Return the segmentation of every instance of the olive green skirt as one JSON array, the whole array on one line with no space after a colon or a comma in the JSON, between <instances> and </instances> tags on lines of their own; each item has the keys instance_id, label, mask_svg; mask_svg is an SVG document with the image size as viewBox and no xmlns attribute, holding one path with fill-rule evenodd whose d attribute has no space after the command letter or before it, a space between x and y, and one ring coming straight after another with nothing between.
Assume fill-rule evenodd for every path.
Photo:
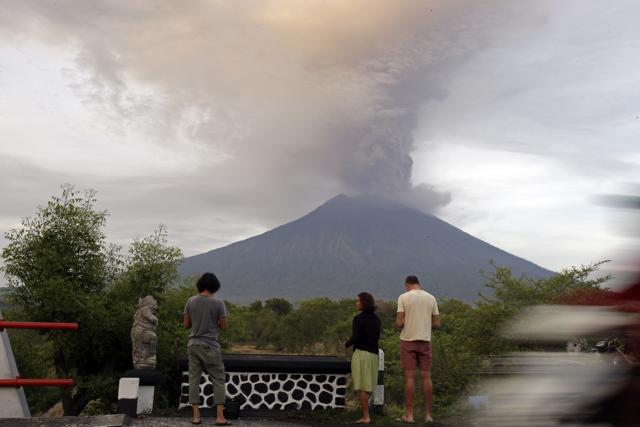
<instances>
[{"instance_id":1,"label":"olive green skirt","mask_svg":"<svg viewBox=\"0 0 640 427\"><path fill-rule=\"evenodd\" d=\"M353 386L354 390L362 390L371 393L377 385L377 381L379 364L379 356L375 354L362 350L356 349L353 354L351 362L351 369Z\"/></svg>"}]
</instances>

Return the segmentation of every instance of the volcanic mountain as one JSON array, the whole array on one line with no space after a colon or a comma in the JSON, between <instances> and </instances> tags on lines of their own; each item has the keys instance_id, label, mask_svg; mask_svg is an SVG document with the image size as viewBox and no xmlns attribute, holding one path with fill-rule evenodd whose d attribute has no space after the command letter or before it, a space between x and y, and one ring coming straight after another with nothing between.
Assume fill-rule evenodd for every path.
<instances>
[{"instance_id":1,"label":"volcanic mountain","mask_svg":"<svg viewBox=\"0 0 640 427\"><path fill-rule=\"evenodd\" d=\"M419 277L424 288L438 297L456 298L473 303L486 282L479 271L492 269L490 262L511 268L514 274L538 278L551 276L552 272L491 245L468 234L436 217L397 203L368 196L351 197L340 195L331 199L307 215L257 236L204 253L186 258L180 268L181 276L198 275L207 271L215 272L223 284L219 296L234 302L248 302L258 299L281 297L294 301L314 297L353 298L361 291L368 291L378 299L393 300L404 290L403 281L406 275L414 274Z\"/></svg>"}]
</instances>

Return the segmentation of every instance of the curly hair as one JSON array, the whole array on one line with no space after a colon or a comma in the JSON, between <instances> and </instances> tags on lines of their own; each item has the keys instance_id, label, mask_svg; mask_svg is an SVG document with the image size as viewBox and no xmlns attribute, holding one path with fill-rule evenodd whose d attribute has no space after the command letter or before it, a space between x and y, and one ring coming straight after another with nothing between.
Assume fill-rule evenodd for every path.
<instances>
[{"instance_id":1,"label":"curly hair","mask_svg":"<svg viewBox=\"0 0 640 427\"><path fill-rule=\"evenodd\" d=\"M196 284L198 292L202 292L206 290L213 294L219 290L221 286L220 282L217 277L214 273L207 272L202 275L199 279Z\"/></svg>"},{"instance_id":2,"label":"curly hair","mask_svg":"<svg viewBox=\"0 0 640 427\"><path fill-rule=\"evenodd\" d=\"M365 292L362 292L358 294L358 297L362 307L362 311L366 313L371 313L375 312L376 308L374 297L369 293Z\"/></svg>"}]
</instances>

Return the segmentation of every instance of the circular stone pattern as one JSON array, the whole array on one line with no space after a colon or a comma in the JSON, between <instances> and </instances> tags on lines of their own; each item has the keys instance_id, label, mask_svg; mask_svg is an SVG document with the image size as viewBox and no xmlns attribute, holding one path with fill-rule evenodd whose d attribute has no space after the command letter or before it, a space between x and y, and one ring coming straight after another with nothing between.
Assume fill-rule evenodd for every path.
<instances>
[{"instance_id":1,"label":"circular stone pattern","mask_svg":"<svg viewBox=\"0 0 640 427\"><path fill-rule=\"evenodd\" d=\"M345 406L346 376L342 375L309 374L259 373L254 372L238 373L231 372L226 374L227 380L226 384L228 397L236 401L245 409L273 410L294 409L313 409ZM209 376L205 374L201 380L201 403L203 407L213 407L215 403L215 396L213 396L213 386ZM184 381L181 385L180 408L188 407L188 382Z\"/></svg>"},{"instance_id":2,"label":"circular stone pattern","mask_svg":"<svg viewBox=\"0 0 640 427\"><path fill-rule=\"evenodd\" d=\"M331 394L325 391L324 391L320 393L319 397L319 401L324 404L328 404L332 403L333 397Z\"/></svg>"}]
</instances>

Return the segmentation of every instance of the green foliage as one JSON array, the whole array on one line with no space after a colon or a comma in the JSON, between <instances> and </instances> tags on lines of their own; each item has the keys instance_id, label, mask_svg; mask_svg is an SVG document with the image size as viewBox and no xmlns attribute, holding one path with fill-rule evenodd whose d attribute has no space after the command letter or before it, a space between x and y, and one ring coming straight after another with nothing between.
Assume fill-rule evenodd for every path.
<instances>
[{"instance_id":1,"label":"green foliage","mask_svg":"<svg viewBox=\"0 0 640 427\"><path fill-rule=\"evenodd\" d=\"M121 264L117 254L117 248L107 244L103 230L108 213L94 210L95 193L89 190L82 196L69 185L64 185L61 196L54 196L45 207L40 207L34 216L23 219L21 227L9 230L5 236L9 243L2 251L4 265L2 269L10 284L9 302L16 308L16 315L32 321L78 322L83 326L76 332L49 331L44 334L52 347L52 356L56 374L61 377L80 376L101 371L104 365L99 358L100 352L86 351L93 347L101 333L103 314L99 309L104 306L100 299L108 285L113 282ZM63 388L62 397L65 413L77 414L86 403L85 384L78 382L77 392L73 395L69 390Z\"/></svg>"},{"instance_id":2,"label":"green foliage","mask_svg":"<svg viewBox=\"0 0 640 427\"><path fill-rule=\"evenodd\" d=\"M255 301L249 305L249 310L255 312L261 312L262 308L263 310L263 305L262 301L258 300Z\"/></svg>"},{"instance_id":3,"label":"green foliage","mask_svg":"<svg viewBox=\"0 0 640 427\"><path fill-rule=\"evenodd\" d=\"M82 416L94 416L106 414L114 414L117 410L117 403L110 401L104 401L101 399L97 399L95 400L91 400L84 408L80 414Z\"/></svg>"},{"instance_id":4,"label":"green foliage","mask_svg":"<svg viewBox=\"0 0 640 427\"><path fill-rule=\"evenodd\" d=\"M285 347L285 323L281 316L271 310L265 309L260 315L260 321L252 323L253 336L259 348L265 348L270 347L277 351L283 351Z\"/></svg>"},{"instance_id":5,"label":"green foliage","mask_svg":"<svg viewBox=\"0 0 640 427\"><path fill-rule=\"evenodd\" d=\"M185 329L182 323L184 308L187 299L195 294L195 287L192 280L187 280L179 286L166 289L163 295L163 303L158 305L157 354L157 365L156 369L162 373L164 380L157 388L155 405L160 409L176 407L180 392L179 387L181 374L176 367L176 360L186 354L186 347L189 330Z\"/></svg>"},{"instance_id":6,"label":"green foliage","mask_svg":"<svg viewBox=\"0 0 640 427\"><path fill-rule=\"evenodd\" d=\"M256 340L255 331L255 324L256 316L259 312L252 309L246 306L238 306L227 301L225 301L226 308L231 317L230 321L232 325L227 333L228 336L231 341L236 343L251 342Z\"/></svg>"},{"instance_id":7,"label":"green foliage","mask_svg":"<svg viewBox=\"0 0 640 427\"><path fill-rule=\"evenodd\" d=\"M169 245L166 226L160 225L151 236L140 239L135 239L129 249L129 254L125 272L120 278L120 285L132 292L135 299L150 295L160 302L166 289L177 282L179 277L176 266L182 259L182 253L180 249Z\"/></svg>"},{"instance_id":8,"label":"green foliage","mask_svg":"<svg viewBox=\"0 0 640 427\"><path fill-rule=\"evenodd\" d=\"M494 271L483 274L487 281L487 288L493 291L493 295L487 296L482 295L478 305L473 307L456 300L442 301L440 305L442 328L434 334L432 376L434 388L434 403L441 408L454 404L464 390L476 380L483 362L488 357L519 349L520 345L503 339L499 332L505 324L524 308L535 305L552 303L568 295L587 290L600 290L602 285L608 280L609 276L597 277L596 272L603 262L570 268L545 279L533 279L525 277L514 277L508 268L494 266ZM537 348L528 345L529 350Z\"/></svg>"},{"instance_id":9,"label":"green foliage","mask_svg":"<svg viewBox=\"0 0 640 427\"><path fill-rule=\"evenodd\" d=\"M493 296L480 295L480 304L500 304L512 312L517 311L525 307L536 304L550 303L568 293L583 290L599 290L602 284L611 279L609 275L597 277L593 276L600 266L609 261L602 261L597 263L566 269L546 279L533 279L522 276L518 278L514 277L509 268L494 266L493 272L483 274L487 282L486 286L493 291Z\"/></svg>"},{"instance_id":10,"label":"green foliage","mask_svg":"<svg viewBox=\"0 0 640 427\"><path fill-rule=\"evenodd\" d=\"M267 299L264 303L264 308L272 311L279 316L284 316L290 313L293 308L292 304L288 301L282 298L273 298Z\"/></svg>"},{"instance_id":11,"label":"green foliage","mask_svg":"<svg viewBox=\"0 0 640 427\"><path fill-rule=\"evenodd\" d=\"M326 298L317 298L302 302L297 310L291 313L284 318L284 325L286 329L284 340L284 346L288 351L299 352L316 353L322 350L321 341L330 328L340 319L350 318L354 313L354 304L352 300L346 300L334 302ZM349 332L338 339L346 340L350 333L350 329Z\"/></svg>"},{"instance_id":12,"label":"green foliage","mask_svg":"<svg viewBox=\"0 0 640 427\"><path fill-rule=\"evenodd\" d=\"M77 385L74 389L53 390L62 398L65 414L77 415L89 401L99 399L102 405L112 405L116 399L118 378L131 364L130 328L138 297L148 293L162 299L165 291L177 278L177 264L181 258L180 250L167 245L166 229L161 225L153 235L133 242L126 262L118 255L118 247L108 244L103 230L106 224L107 212L95 210L95 193L87 190L83 196L70 185L63 185L61 196L55 196L43 207L39 207L33 217L24 218L20 227L8 231L5 236L9 243L2 251L3 264L2 271L9 281L10 287L7 297L12 309L10 316L15 319L37 321L77 322L80 326L78 331L46 331L36 335L40 338L26 343L23 337L32 336L16 334L14 341L19 367L23 374L38 377L52 377L75 378ZM39 411L51 402L52 392L28 392L34 399L34 410Z\"/></svg>"},{"instance_id":13,"label":"green foliage","mask_svg":"<svg viewBox=\"0 0 640 427\"><path fill-rule=\"evenodd\" d=\"M100 294L117 273L119 262L115 248L107 244L103 229L106 223L107 212L94 210L95 192L87 191L83 197L69 185L64 185L61 196L54 196L45 207L39 207L35 215L23 219L20 227L9 230L4 236L9 243L1 252L4 263L2 269L10 284L9 302L13 305L19 306L23 314L35 321L76 321L85 311L85 305L92 296Z\"/></svg>"},{"instance_id":14,"label":"green foliage","mask_svg":"<svg viewBox=\"0 0 640 427\"><path fill-rule=\"evenodd\" d=\"M15 356L20 375L25 378L46 378L55 376L55 371L53 368L53 348L52 343L46 340L45 336L33 330L9 330L8 333L13 352ZM49 388L25 388L25 393L33 414L37 414L45 411L60 399L60 394L57 389ZM5 317L9 319L16 319L15 314L11 311L7 311Z\"/></svg>"},{"instance_id":15,"label":"green foliage","mask_svg":"<svg viewBox=\"0 0 640 427\"><path fill-rule=\"evenodd\" d=\"M601 288L609 276L596 276L602 262L570 268L548 278L535 280L525 277L514 277L508 268L494 266L494 271L485 274L488 289L494 292L489 296L483 296L475 307L456 300L441 300L439 305L442 328L433 334L433 354L432 377L434 392L434 407L437 413L444 413L455 404L466 389L476 381L482 365L488 357L519 349L518 345L502 338L498 332L514 315L524 308L532 305L552 303L564 300L569 296L582 296L586 292L591 296L595 290L599 296L604 292ZM385 308L380 307L379 313L385 328L380 344L385 353L385 401L401 406L403 397L403 373L399 363L399 334L391 328L393 316L383 314ZM418 385L416 401L421 399Z\"/></svg>"}]
</instances>

